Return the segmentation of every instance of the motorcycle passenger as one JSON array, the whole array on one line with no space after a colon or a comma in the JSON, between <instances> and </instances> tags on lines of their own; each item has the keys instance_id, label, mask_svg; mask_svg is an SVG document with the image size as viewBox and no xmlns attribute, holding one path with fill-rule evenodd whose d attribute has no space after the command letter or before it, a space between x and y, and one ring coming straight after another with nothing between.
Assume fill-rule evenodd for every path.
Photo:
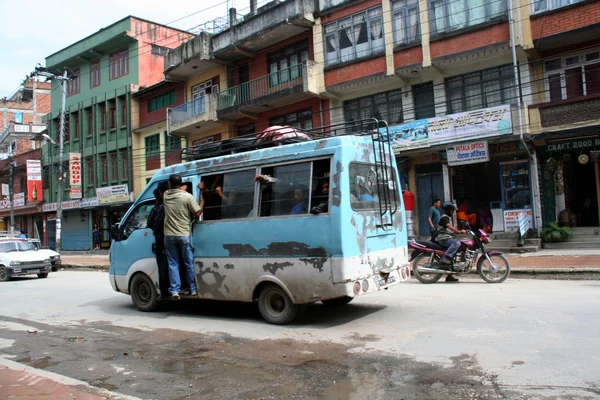
<instances>
[{"instance_id":1,"label":"motorcycle passenger","mask_svg":"<svg viewBox=\"0 0 600 400\"><path fill-rule=\"evenodd\" d=\"M460 246L460 241L454 238L454 234L463 234L467 232L464 230L459 230L452 225L452 216L458 208L453 202L445 202L442 207L444 213L438 223L438 230L436 238L436 242L447 249L441 260L441 263L447 265L451 265L455 254ZM448 274L446 281L451 282L459 280Z\"/></svg>"}]
</instances>

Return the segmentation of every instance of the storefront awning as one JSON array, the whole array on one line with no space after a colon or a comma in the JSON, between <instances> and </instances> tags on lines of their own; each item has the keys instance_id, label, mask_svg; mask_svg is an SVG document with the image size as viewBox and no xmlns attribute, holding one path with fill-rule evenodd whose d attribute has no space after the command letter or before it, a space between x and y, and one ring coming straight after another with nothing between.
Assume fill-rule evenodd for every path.
<instances>
[{"instance_id":1,"label":"storefront awning","mask_svg":"<svg viewBox=\"0 0 600 400\"><path fill-rule=\"evenodd\" d=\"M18 207L14 209L14 215L16 216L27 215L36 213L41 212L39 203L34 205L30 205L23 207ZM11 209L3 209L1 210L0 211L0 218L8 217L11 215L10 210Z\"/></svg>"}]
</instances>

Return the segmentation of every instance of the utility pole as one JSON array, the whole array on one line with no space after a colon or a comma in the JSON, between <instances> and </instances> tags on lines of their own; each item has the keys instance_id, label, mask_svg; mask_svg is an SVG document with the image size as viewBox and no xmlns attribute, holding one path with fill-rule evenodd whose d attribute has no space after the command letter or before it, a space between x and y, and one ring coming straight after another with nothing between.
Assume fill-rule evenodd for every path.
<instances>
[{"instance_id":1,"label":"utility pole","mask_svg":"<svg viewBox=\"0 0 600 400\"><path fill-rule=\"evenodd\" d=\"M12 155L11 155L9 159L9 190L10 212L10 224L11 228L10 231L14 233L14 189L13 191L14 183L14 179L16 163Z\"/></svg>"},{"instance_id":2,"label":"utility pole","mask_svg":"<svg viewBox=\"0 0 600 400\"><path fill-rule=\"evenodd\" d=\"M62 76L47 72L45 68L41 67L36 67L32 75L45 77L49 79L56 79L62 88L62 105L60 119L59 146L59 151L58 158L59 162L58 166L57 189L57 206L56 229L56 251L60 253L61 247L62 217L62 198L64 187L63 155L64 149L65 123L67 83L70 79L66 70Z\"/></svg>"}]
</instances>

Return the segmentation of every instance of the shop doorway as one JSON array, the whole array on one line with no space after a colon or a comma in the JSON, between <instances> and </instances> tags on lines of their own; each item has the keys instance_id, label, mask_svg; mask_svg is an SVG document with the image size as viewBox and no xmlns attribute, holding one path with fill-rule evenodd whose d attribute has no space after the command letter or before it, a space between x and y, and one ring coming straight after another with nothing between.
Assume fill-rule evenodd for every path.
<instances>
[{"instance_id":1,"label":"shop doorway","mask_svg":"<svg viewBox=\"0 0 600 400\"><path fill-rule=\"evenodd\" d=\"M48 242L47 244L50 249L55 250L56 248L56 220L48 220L47 222L48 236Z\"/></svg>"},{"instance_id":2,"label":"shop doorway","mask_svg":"<svg viewBox=\"0 0 600 400\"><path fill-rule=\"evenodd\" d=\"M593 161L581 164L578 159L579 154L567 154L562 156L564 168L564 178L565 182L564 186L566 209L570 211L570 225L581 227L599 227L598 202L596 180L596 175Z\"/></svg>"},{"instance_id":3,"label":"shop doorway","mask_svg":"<svg viewBox=\"0 0 600 400\"><path fill-rule=\"evenodd\" d=\"M420 235L429 235L428 214L434 200L439 198L444 202L444 189L442 169L441 164L433 164L429 165L425 165L417 166L417 196L418 218L419 221L418 226Z\"/></svg>"}]
</instances>

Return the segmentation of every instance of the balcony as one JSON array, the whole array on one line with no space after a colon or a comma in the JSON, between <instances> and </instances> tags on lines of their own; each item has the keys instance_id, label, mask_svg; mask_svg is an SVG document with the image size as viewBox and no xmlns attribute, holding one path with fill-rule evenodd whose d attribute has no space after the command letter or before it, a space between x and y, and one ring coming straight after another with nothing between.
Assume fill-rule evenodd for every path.
<instances>
[{"instance_id":1,"label":"balcony","mask_svg":"<svg viewBox=\"0 0 600 400\"><path fill-rule=\"evenodd\" d=\"M594 125L598 124L598 115L600 115L600 94L583 96L556 102L543 103L529 106L530 123L533 125L537 123L542 129L547 128L555 128L563 126L572 128L574 123L578 126Z\"/></svg>"},{"instance_id":2,"label":"balcony","mask_svg":"<svg viewBox=\"0 0 600 400\"><path fill-rule=\"evenodd\" d=\"M237 120L245 117L256 118L258 114L269 109L281 107L311 98L319 95L318 74L319 64L312 61L307 61L302 64L298 64L227 89L217 94L217 117L221 120Z\"/></svg>"},{"instance_id":3,"label":"balcony","mask_svg":"<svg viewBox=\"0 0 600 400\"><path fill-rule=\"evenodd\" d=\"M311 0L288 0L281 2L275 0L258 9L255 15L250 14L238 20L234 8L230 20L231 28L212 37L213 54L224 61L230 61L244 57L251 56L268 47L304 32L312 30L314 23L315 2Z\"/></svg>"},{"instance_id":4,"label":"balcony","mask_svg":"<svg viewBox=\"0 0 600 400\"><path fill-rule=\"evenodd\" d=\"M187 136L201 132L218 126L218 121L216 107L217 99L216 94L210 94L200 97L169 110L168 115L168 120L171 133L180 136Z\"/></svg>"},{"instance_id":5,"label":"balcony","mask_svg":"<svg viewBox=\"0 0 600 400\"><path fill-rule=\"evenodd\" d=\"M219 65L212 56L211 47L211 36L205 32L201 32L198 36L182 44L175 49L169 51L165 58L165 75L167 79L181 80L185 80L193 76L201 73Z\"/></svg>"}]
</instances>

